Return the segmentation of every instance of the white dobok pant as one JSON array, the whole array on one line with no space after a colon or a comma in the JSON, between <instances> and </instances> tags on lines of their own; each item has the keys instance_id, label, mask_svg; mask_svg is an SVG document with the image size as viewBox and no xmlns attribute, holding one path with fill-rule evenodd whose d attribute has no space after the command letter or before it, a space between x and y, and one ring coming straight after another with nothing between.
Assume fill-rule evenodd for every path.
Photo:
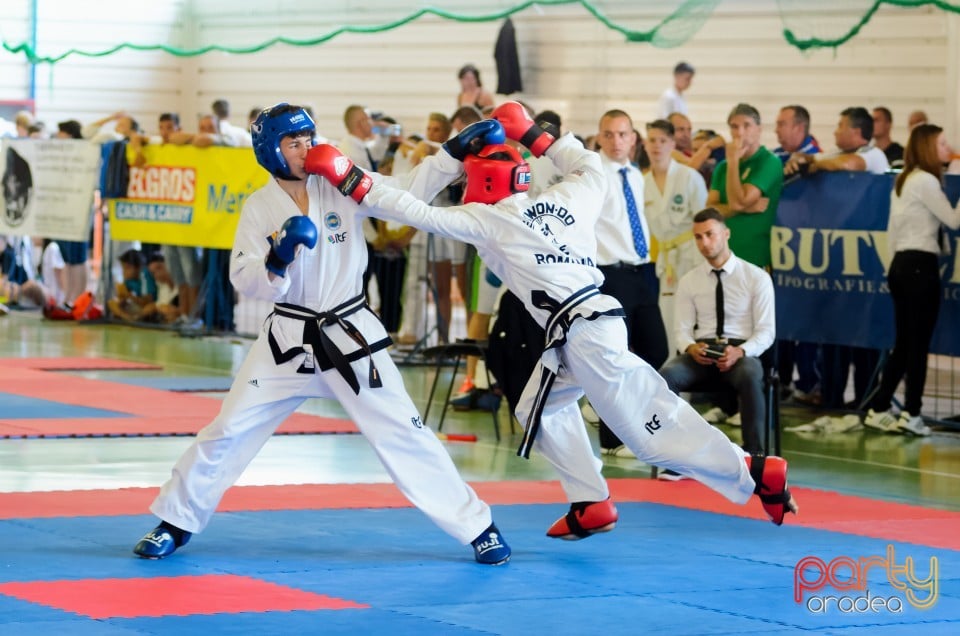
<instances>
[{"instance_id":1,"label":"white dobok pant","mask_svg":"<svg viewBox=\"0 0 960 636\"><path fill-rule=\"evenodd\" d=\"M232 485L278 427L306 398L336 398L372 446L388 473L404 495L443 530L465 545L491 525L491 511L459 474L453 461L433 431L423 426L420 414L405 390L400 373L385 349L372 354L384 386L372 389L365 385L369 370L369 358L363 358L351 364L362 385L357 396L335 369L315 374L297 374L303 356L277 366L263 334L251 348L216 419L199 432L193 444L181 456L150 510L162 519L192 533L204 530L226 490Z\"/></svg>"},{"instance_id":2,"label":"white dobok pant","mask_svg":"<svg viewBox=\"0 0 960 636\"><path fill-rule=\"evenodd\" d=\"M593 451L577 401L585 393L598 414L639 460L658 467L672 469L698 480L736 503L745 503L753 493L755 485L744 460L744 451L706 421L688 404L671 391L660 375L648 364L628 350L626 328L621 317L604 317L594 320L578 319L573 321L560 354L562 366L547 399L533 450L542 454L559 472L561 484L570 502L605 500L609 495L608 485L601 474L602 462ZM524 426L537 394L542 366L538 364L519 401L516 416Z\"/></svg>"}]
</instances>

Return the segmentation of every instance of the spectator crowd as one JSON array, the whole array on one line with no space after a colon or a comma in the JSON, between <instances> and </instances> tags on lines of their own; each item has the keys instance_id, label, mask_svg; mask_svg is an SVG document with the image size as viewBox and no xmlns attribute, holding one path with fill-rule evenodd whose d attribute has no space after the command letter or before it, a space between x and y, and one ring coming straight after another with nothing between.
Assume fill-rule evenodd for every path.
<instances>
[{"instance_id":1,"label":"spectator crowd","mask_svg":"<svg viewBox=\"0 0 960 636\"><path fill-rule=\"evenodd\" d=\"M739 423L747 452L758 453L763 369L776 368L783 384L783 397L825 408L871 408L867 424L883 430L929 434L918 418L922 376L937 308L925 312L923 326L908 321L910 302L933 303L936 295L897 297L897 365L885 374L882 395L870 402L883 352L876 349L776 340L771 270L770 236L784 184L825 171L924 173L937 179L946 172L960 172L960 162L939 131L920 110L909 114L911 137L902 144L892 138L894 115L888 107L852 104L838 113L833 141L812 136L810 111L802 104L785 104L769 122L749 103L730 104L726 131L698 128L685 96L695 79L695 67L683 61L673 68L673 83L661 94L651 119L615 107L597 115L597 130L576 131L586 147L599 153L607 179L607 193L597 225L596 265L604 275L603 290L624 306L630 350L664 373L673 391L692 391L705 380L732 390L734 400L721 398L704 414L707 421ZM396 223L370 219L363 228L370 256L364 283L368 298L393 340L402 347L450 342L454 303L465 302L467 337L486 341L500 300L507 291L477 257L474 247ZM113 284L104 301L111 319L192 329L231 330L233 293L223 271L230 252L188 246L114 242ZM466 127L489 116L496 103L475 66L466 65L457 72L461 88L450 113L426 112L413 131L405 131L396 119L365 104L346 104L339 136L338 149L363 170L403 176ZM262 109L252 107L245 122L232 122L229 102L220 98L186 131L177 112L164 112L148 130L132 114L120 111L84 125L74 119L57 123L55 131L24 111L15 120L17 138L85 140L103 146L104 161L142 167L149 145L251 147L250 125ZM14 306L69 310L77 298L98 284L90 257L91 241L65 241L39 237L1 236L0 315ZM917 178L898 183L893 199L898 216L930 210L927 230L960 226L957 210L939 200L925 208L922 197L936 197L936 180L918 195ZM936 248L916 228L891 218L891 230L908 235L897 252L901 269L890 273L902 290L912 284L902 267ZM560 180L553 166L510 141L530 165L532 192L544 190ZM910 388L907 419L888 414L891 395L905 368ZM599 420L601 450L611 457L631 457L630 450ZM463 183L455 182L431 200L434 206L454 206L463 199ZM459 404L476 405L476 360L470 361ZM526 106L538 125L564 130L559 114ZM6 206L15 205L20 184L12 173L3 177ZM761 143L764 126L772 126L779 145L769 149ZM844 399L851 367L854 381L852 403ZM518 315L497 329L522 329ZM435 308L435 334L428 330L430 306ZM543 343L529 342L533 358ZM907 338L901 328L926 335ZM494 387L493 391L510 393L515 387Z\"/></svg>"}]
</instances>

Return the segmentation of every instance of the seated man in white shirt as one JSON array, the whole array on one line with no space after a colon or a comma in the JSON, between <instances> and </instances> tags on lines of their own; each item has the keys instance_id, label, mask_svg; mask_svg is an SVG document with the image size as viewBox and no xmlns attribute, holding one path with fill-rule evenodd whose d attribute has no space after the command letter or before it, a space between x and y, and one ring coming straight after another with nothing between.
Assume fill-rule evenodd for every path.
<instances>
[{"instance_id":1,"label":"seated man in white shirt","mask_svg":"<svg viewBox=\"0 0 960 636\"><path fill-rule=\"evenodd\" d=\"M667 362L659 371L672 391L677 393L694 389L699 391L727 387L735 389L739 398L744 451L752 454L763 453L759 434L764 420L763 368L759 356L772 345L775 335L774 291L771 278L764 270L737 257L730 251L728 243L730 232L721 213L713 208L706 208L693 216L693 233L696 245L706 261L680 278L676 294L675 329L678 347L683 353ZM664 479L672 478L670 471L663 471Z\"/></svg>"}]
</instances>

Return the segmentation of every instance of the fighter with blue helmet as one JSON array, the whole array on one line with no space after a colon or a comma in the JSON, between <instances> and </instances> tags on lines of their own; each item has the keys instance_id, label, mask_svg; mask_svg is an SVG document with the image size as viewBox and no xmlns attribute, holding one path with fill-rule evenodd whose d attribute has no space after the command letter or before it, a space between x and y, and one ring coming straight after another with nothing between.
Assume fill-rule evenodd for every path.
<instances>
[{"instance_id":1,"label":"fighter with blue helmet","mask_svg":"<svg viewBox=\"0 0 960 636\"><path fill-rule=\"evenodd\" d=\"M307 397L336 398L371 444L385 468L404 495L442 529L463 544L472 544L477 562L497 565L509 560L510 549L493 523L489 506L465 483L435 433L426 427L404 387L398 369L385 349L391 342L384 328L363 297L362 276L367 264L367 251L361 228L365 208L345 197L326 179L305 173L306 152L314 145L315 124L302 107L282 103L262 111L251 127L256 160L274 177L244 202L231 255L230 280L240 293L275 305L240 369L217 417L204 428L177 462L150 509L162 520L133 549L138 556L155 559L167 557L206 527L223 495L278 427ZM390 182L424 200L430 199L453 179L440 170L418 170ZM466 133L461 143L467 144L494 129L490 126ZM483 144L503 139L502 130L498 137L476 140Z\"/></svg>"}]
</instances>

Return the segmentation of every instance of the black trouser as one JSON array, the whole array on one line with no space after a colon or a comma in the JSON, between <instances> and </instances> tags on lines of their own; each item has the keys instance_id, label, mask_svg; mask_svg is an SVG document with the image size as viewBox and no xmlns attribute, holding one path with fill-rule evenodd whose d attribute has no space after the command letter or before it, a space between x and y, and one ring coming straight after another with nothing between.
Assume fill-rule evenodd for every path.
<instances>
[{"instance_id":1,"label":"black trouser","mask_svg":"<svg viewBox=\"0 0 960 636\"><path fill-rule=\"evenodd\" d=\"M873 409L886 410L890 408L893 394L901 379L905 378L905 395L904 410L915 416L920 415L927 370L927 357L941 302L941 282L937 256L929 252L912 250L895 253L888 275L889 286L894 308L895 344L885 366L879 391L872 401Z\"/></svg>"},{"instance_id":2,"label":"black trouser","mask_svg":"<svg viewBox=\"0 0 960 636\"><path fill-rule=\"evenodd\" d=\"M606 280L599 291L617 299L624 307L629 349L654 368L659 369L669 356L666 332L659 306L659 282L654 263L636 266L600 266ZM601 448L615 448L623 443L601 420L599 430L599 439Z\"/></svg>"},{"instance_id":3,"label":"black trouser","mask_svg":"<svg viewBox=\"0 0 960 636\"><path fill-rule=\"evenodd\" d=\"M741 426L744 450L752 454L765 452L761 442L760 431L765 428L764 370L761 360L756 357L746 356L737 361L729 370L722 372L714 365L701 365L694 360L691 355L685 353L672 359L660 369L660 373L672 391L677 393L693 390L703 391L721 388L729 388L735 390L739 403L739 409L741 413Z\"/></svg>"},{"instance_id":4,"label":"black trouser","mask_svg":"<svg viewBox=\"0 0 960 636\"><path fill-rule=\"evenodd\" d=\"M822 407L827 408L841 408L845 406L844 395L848 380L850 365L854 366L854 407L859 408L869 394L873 384L874 375L879 364L881 353L879 349L828 344L822 346L823 362L821 386L822 392Z\"/></svg>"},{"instance_id":5,"label":"black trouser","mask_svg":"<svg viewBox=\"0 0 960 636\"><path fill-rule=\"evenodd\" d=\"M402 295L406 264L406 257L403 253L385 252L372 252L368 267L372 275L376 279L380 298L379 316L388 333L394 334L399 331L402 309Z\"/></svg>"}]
</instances>

